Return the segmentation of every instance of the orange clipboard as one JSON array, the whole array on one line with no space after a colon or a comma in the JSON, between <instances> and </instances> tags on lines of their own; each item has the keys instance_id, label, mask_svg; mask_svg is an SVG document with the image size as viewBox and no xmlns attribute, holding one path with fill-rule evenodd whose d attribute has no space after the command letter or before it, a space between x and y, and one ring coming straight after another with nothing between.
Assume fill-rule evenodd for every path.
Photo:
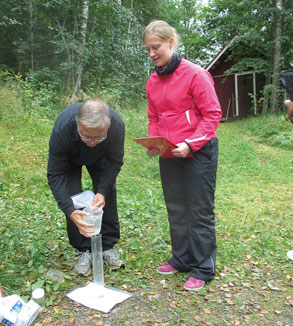
<instances>
[{"instance_id":1,"label":"orange clipboard","mask_svg":"<svg viewBox=\"0 0 293 326\"><path fill-rule=\"evenodd\" d=\"M162 136L154 136L156 137L151 137L133 138L133 140L148 149L158 149L159 151L159 156L165 158L174 158L175 156L173 155L171 150L178 147L178 146L166 138Z\"/></svg>"}]
</instances>

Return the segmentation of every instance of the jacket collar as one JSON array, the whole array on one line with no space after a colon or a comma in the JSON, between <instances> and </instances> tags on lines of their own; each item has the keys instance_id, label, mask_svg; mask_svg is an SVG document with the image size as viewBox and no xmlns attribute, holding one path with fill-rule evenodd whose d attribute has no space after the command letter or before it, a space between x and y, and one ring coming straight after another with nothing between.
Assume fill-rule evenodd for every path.
<instances>
[{"instance_id":1,"label":"jacket collar","mask_svg":"<svg viewBox=\"0 0 293 326\"><path fill-rule=\"evenodd\" d=\"M166 75L173 73L176 70L180 63L182 58L181 57L179 54L175 53L174 53L171 58L170 62L167 66L163 67L160 67L156 66L156 71L159 76Z\"/></svg>"}]
</instances>

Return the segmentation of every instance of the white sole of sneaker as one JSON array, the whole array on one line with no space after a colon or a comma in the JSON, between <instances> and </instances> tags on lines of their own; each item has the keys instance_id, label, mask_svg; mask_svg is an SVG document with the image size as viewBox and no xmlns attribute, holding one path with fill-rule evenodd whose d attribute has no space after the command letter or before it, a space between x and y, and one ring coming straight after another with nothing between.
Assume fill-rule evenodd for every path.
<instances>
[{"instance_id":1,"label":"white sole of sneaker","mask_svg":"<svg viewBox=\"0 0 293 326\"><path fill-rule=\"evenodd\" d=\"M204 286L202 286L198 288L191 288L184 286L184 289L190 291L199 291L201 289L205 286L205 282L203 285Z\"/></svg>"},{"instance_id":2,"label":"white sole of sneaker","mask_svg":"<svg viewBox=\"0 0 293 326\"><path fill-rule=\"evenodd\" d=\"M113 270L125 269L125 265L124 263L119 266L116 266L108 264L105 260L104 262L105 266L110 269Z\"/></svg>"},{"instance_id":3,"label":"white sole of sneaker","mask_svg":"<svg viewBox=\"0 0 293 326\"><path fill-rule=\"evenodd\" d=\"M157 269L157 271L159 274L166 275L170 275L178 273L178 271L177 270L170 272L162 272Z\"/></svg>"},{"instance_id":4,"label":"white sole of sneaker","mask_svg":"<svg viewBox=\"0 0 293 326\"><path fill-rule=\"evenodd\" d=\"M74 273L78 276L86 277L90 275L91 273L91 271L87 273L82 273L74 271Z\"/></svg>"}]
</instances>

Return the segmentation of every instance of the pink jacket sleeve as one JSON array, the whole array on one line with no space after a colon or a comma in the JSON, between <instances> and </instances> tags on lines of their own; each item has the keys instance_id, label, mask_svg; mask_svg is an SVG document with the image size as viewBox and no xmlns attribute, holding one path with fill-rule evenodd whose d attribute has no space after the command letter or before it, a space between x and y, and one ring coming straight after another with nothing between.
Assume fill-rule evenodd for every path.
<instances>
[{"instance_id":1,"label":"pink jacket sleeve","mask_svg":"<svg viewBox=\"0 0 293 326\"><path fill-rule=\"evenodd\" d=\"M190 85L192 94L194 99L195 110L197 109L200 114L199 119L200 121L194 133L186 140L194 152L198 150L205 145L206 142L213 137L216 137L216 130L222 116L221 108L215 89L213 80L209 72L203 69L194 74L194 75Z\"/></svg>"}]
</instances>

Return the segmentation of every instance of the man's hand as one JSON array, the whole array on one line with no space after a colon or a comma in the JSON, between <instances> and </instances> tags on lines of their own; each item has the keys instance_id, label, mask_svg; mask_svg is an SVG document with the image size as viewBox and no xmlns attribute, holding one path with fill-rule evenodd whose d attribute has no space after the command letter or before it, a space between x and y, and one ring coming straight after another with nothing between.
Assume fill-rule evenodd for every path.
<instances>
[{"instance_id":1,"label":"man's hand","mask_svg":"<svg viewBox=\"0 0 293 326\"><path fill-rule=\"evenodd\" d=\"M178 147L174 149L172 149L172 154L176 157L181 158L179 157L184 158L189 154L190 154L190 149L188 145L184 142L180 143L177 144Z\"/></svg>"},{"instance_id":2,"label":"man's hand","mask_svg":"<svg viewBox=\"0 0 293 326\"><path fill-rule=\"evenodd\" d=\"M92 206L101 207L99 208L103 209L105 205L105 199L104 195L103 195L99 193L97 193L94 198L93 201Z\"/></svg>"},{"instance_id":3,"label":"man's hand","mask_svg":"<svg viewBox=\"0 0 293 326\"><path fill-rule=\"evenodd\" d=\"M288 109L288 112L286 116L285 115L285 120L287 121L291 121L292 124L293 122L293 101L287 100L286 101L285 99L284 104Z\"/></svg>"},{"instance_id":4,"label":"man's hand","mask_svg":"<svg viewBox=\"0 0 293 326\"><path fill-rule=\"evenodd\" d=\"M95 227L94 226L93 224L87 224L87 223L83 221L83 216L88 215L90 214L80 210L76 210L71 213L70 218L75 224L77 227L80 233L81 234L86 237L91 237L91 233L94 233L94 230L90 230L90 232L87 228Z\"/></svg>"}]
</instances>

